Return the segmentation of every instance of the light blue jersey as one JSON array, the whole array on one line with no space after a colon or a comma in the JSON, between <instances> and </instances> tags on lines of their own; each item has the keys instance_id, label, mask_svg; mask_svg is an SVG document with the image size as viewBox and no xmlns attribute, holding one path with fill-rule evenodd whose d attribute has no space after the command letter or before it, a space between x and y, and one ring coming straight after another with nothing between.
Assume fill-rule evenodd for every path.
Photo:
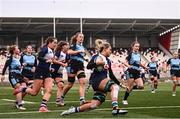
<instances>
[{"instance_id":1,"label":"light blue jersey","mask_svg":"<svg viewBox=\"0 0 180 119\"><path fill-rule=\"evenodd\" d=\"M141 58L140 53L135 53L133 52L129 54L126 59L127 59L127 60L132 67L132 69L140 70L140 68Z\"/></svg>"},{"instance_id":2,"label":"light blue jersey","mask_svg":"<svg viewBox=\"0 0 180 119\"><path fill-rule=\"evenodd\" d=\"M178 58L172 58L168 60L167 64L169 64L170 65L172 70L180 70L180 59Z\"/></svg>"},{"instance_id":3,"label":"light blue jersey","mask_svg":"<svg viewBox=\"0 0 180 119\"><path fill-rule=\"evenodd\" d=\"M26 65L25 64L24 69L31 70L32 70L32 67L36 66L36 59L34 55L28 55L26 54L22 56L20 61L22 62L20 63L25 63Z\"/></svg>"},{"instance_id":4,"label":"light blue jersey","mask_svg":"<svg viewBox=\"0 0 180 119\"><path fill-rule=\"evenodd\" d=\"M71 54L71 59L80 60L78 61L84 62L84 55L86 54L82 53L78 53L80 54L72 55ZM81 51L85 50L84 46L80 44L77 44L71 47L71 49L75 51Z\"/></svg>"},{"instance_id":5,"label":"light blue jersey","mask_svg":"<svg viewBox=\"0 0 180 119\"><path fill-rule=\"evenodd\" d=\"M9 70L10 72L21 73L21 66L20 59L18 58L12 57L12 59L11 63L9 67Z\"/></svg>"}]
</instances>

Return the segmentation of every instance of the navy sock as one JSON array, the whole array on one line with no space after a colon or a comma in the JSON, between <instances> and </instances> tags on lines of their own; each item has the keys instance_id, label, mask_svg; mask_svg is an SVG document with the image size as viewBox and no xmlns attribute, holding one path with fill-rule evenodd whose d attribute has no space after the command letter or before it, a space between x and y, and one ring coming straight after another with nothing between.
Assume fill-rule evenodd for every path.
<instances>
[{"instance_id":1,"label":"navy sock","mask_svg":"<svg viewBox=\"0 0 180 119\"><path fill-rule=\"evenodd\" d=\"M75 107L75 112L77 112L75 113L80 112L80 107Z\"/></svg>"},{"instance_id":2,"label":"navy sock","mask_svg":"<svg viewBox=\"0 0 180 119\"><path fill-rule=\"evenodd\" d=\"M130 93L127 91L126 91L124 96L124 100L128 100L127 99Z\"/></svg>"}]
</instances>

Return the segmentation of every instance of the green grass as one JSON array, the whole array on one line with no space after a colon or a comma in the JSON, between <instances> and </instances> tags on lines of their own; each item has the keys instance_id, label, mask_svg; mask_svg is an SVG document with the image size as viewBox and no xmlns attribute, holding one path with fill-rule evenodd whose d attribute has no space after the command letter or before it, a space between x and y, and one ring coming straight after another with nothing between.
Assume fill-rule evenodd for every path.
<instances>
[{"instance_id":1,"label":"green grass","mask_svg":"<svg viewBox=\"0 0 180 119\"><path fill-rule=\"evenodd\" d=\"M62 117L65 118L180 118L180 89L178 86L177 89L177 96L172 98L171 93L172 83L160 83L158 89L158 90L155 94L151 94L149 88L150 86L146 84L145 90L141 91L133 91L128 100L129 104L128 106L123 106L121 102L124 94L124 90L120 90L119 101L119 105L123 108L128 110L130 112L126 115L111 116L111 103L110 98L111 97L107 96L106 102L101 105L98 109L86 112L74 114ZM75 85L66 96L65 100L66 102L66 106L62 107L57 107L55 103L56 97L56 86L54 87L53 94L48 105L48 107L51 111L52 112L44 113L39 113L38 110L42 96L40 94L36 97L28 96L25 97L25 101L36 102L33 104L25 104L25 107L28 109L24 111L20 111L15 108L13 102L5 101L1 99L10 99L14 100L15 98L12 94L12 88L9 86L1 86L0 89L0 118L63 118L59 115L63 110L67 109L71 106L78 106L79 102L78 85ZM91 88L90 90L86 96L86 99L90 100L92 98L93 92Z\"/></svg>"}]
</instances>

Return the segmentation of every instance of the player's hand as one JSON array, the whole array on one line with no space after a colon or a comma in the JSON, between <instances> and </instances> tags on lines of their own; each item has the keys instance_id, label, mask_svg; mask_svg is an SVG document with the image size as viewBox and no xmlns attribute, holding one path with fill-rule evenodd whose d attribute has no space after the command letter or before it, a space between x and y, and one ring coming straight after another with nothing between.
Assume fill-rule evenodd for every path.
<instances>
[{"instance_id":1,"label":"player's hand","mask_svg":"<svg viewBox=\"0 0 180 119\"><path fill-rule=\"evenodd\" d=\"M85 51L83 50L79 50L79 53L85 53Z\"/></svg>"},{"instance_id":2,"label":"player's hand","mask_svg":"<svg viewBox=\"0 0 180 119\"><path fill-rule=\"evenodd\" d=\"M61 64L63 67L67 67L69 65L67 63L63 63Z\"/></svg>"},{"instance_id":3,"label":"player's hand","mask_svg":"<svg viewBox=\"0 0 180 119\"><path fill-rule=\"evenodd\" d=\"M26 63L22 63L22 66L26 66L27 64Z\"/></svg>"}]
</instances>

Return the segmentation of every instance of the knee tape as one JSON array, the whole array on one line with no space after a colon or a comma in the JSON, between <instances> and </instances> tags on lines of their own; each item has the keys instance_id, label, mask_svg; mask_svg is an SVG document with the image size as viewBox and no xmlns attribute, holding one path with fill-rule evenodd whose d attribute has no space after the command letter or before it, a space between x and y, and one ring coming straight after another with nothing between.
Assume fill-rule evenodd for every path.
<instances>
[{"instance_id":1,"label":"knee tape","mask_svg":"<svg viewBox=\"0 0 180 119\"><path fill-rule=\"evenodd\" d=\"M80 72L77 76L78 79L83 78L87 77L85 76L85 72Z\"/></svg>"}]
</instances>

